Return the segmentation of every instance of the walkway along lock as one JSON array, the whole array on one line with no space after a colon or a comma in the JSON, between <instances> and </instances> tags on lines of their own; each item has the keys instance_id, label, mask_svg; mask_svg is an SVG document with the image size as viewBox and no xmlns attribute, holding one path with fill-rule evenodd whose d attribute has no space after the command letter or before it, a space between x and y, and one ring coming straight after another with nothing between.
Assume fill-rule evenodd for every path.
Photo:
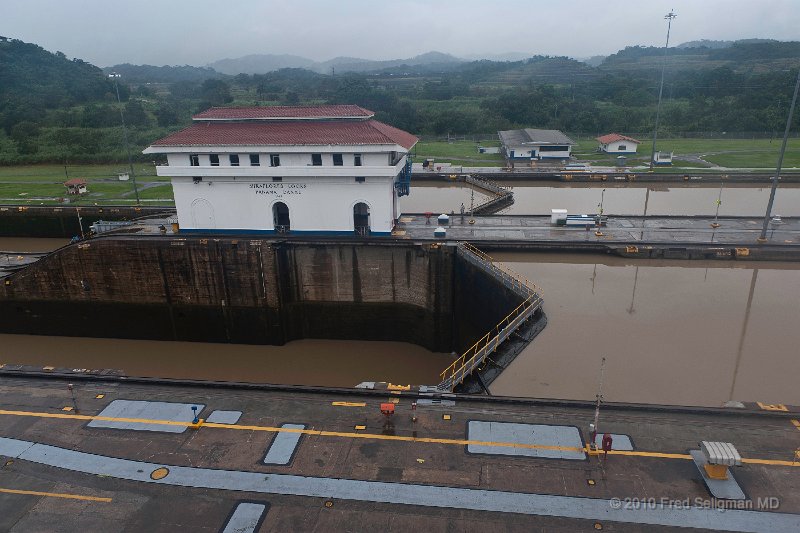
<instances>
[{"instance_id":1,"label":"walkway along lock","mask_svg":"<svg viewBox=\"0 0 800 533\"><path fill-rule=\"evenodd\" d=\"M440 374L441 381L437 387L438 390L451 392L471 374L482 365L487 358L498 349L501 344L524 324L543 305L542 291L526 279L497 265L492 258L467 242L459 242L456 251L466 260L501 281L504 285L524 299L518 306L509 313L491 330L487 332Z\"/></svg>"}]
</instances>

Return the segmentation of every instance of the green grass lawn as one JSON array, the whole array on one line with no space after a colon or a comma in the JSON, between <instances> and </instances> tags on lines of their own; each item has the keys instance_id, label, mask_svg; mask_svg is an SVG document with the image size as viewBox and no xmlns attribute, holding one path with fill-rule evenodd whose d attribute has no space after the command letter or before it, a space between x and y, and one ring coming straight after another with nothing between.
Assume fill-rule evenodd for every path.
<instances>
[{"instance_id":1,"label":"green grass lawn","mask_svg":"<svg viewBox=\"0 0 800 533\"><path fill-rule=\"evenodd\" d=\"M658 139L657 145L659 149L674 152L675 166L703 168L700 162L681 160L681 155L698 155L707 161L724 167L737 168L775 168L781 144L781 139L699 139ZM573 151L577 158L601 164L614 165L616 156L596 152L597 143L595 139L581 138ZM789 139L783 165L785 167L800 167L800 138ZM652 140L647 140L639 144L637 156L628 156L628 164L647 164L652 148Z\"/></svg>"},{"instance_id":2,"label":"green grass lawn","mask_svg":"<svg viewBox=\"0 0 800 533\"><path fill-rule=\"evenodd\" d=\"M503 166L504 162L502 155L481 153L478 150L478 146L496 147L500 145L498 141L483 141L479 143L471 141L455 141L451 142L441 141L420 141L414 149L414 158L416 162L422 162L427 158L433 158L437 162L449 162L455 165L472 166Z\"/></svg>"},{"instance_id":3,"label":"green grass lawn","mask_svg":"<svg viewBox=\"0 0 800 533\"><path fill-rule=\"evenodd\" d=\"M117 179L118 174L129 173L129 166L125 163L118 164L94 165L67 165L65 173L65 165L38 165L16 166L0 166L0 182L20 181L62 183L69 178L82 178L88 181L95 179ZM156 167L152 164L134 163L134 169L137 179L141 177L151 181L169 181L169 178L156 176Z\"/></svg>"}]
</instances>

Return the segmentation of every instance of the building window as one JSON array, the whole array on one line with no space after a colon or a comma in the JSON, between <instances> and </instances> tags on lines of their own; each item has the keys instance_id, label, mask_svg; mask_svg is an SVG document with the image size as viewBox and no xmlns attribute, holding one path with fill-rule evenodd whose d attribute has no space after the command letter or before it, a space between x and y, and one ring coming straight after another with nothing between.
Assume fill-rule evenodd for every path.
<instances>
[{"instance_id":1,"label":"building window","mask_svg":"<svg viewBox=\"0 0 800 533\"><path fill-rule=\"evenodd\" d=\"M354 154L354 166L362 166L362 158L361 154Z\"/></svg>"},{"instance_id":2,"label":"building window","mask_svg":"<svg viewBox=\"0 0 800 533\"><path fill-rule=\"evenodd\" d=\"M280 155L278 154L271 154L270 157L270 166L275 167L281 166L280 165Z\"/></svg>"},{"instance_id":3,"label":"building window","mask_svg":"<svg viewBox=\"0 0 800 533\"><path fill-rule=\"evenodd\" d=\"M618 151L626 151L627 147L626 145L619 145L618 147Z\"/></svg>"},{"instance_id":4,"label":"building window","mask_svg":"<svg viewBox=\"0 0 800 533\"><path fill-rule=\"evenodd\" d=\"M272 181L275 182L282 182L282 177L272 177Z\"/></svg>"},{"instance_id":5,"label":"building window","mask_svg":"<svg viewBox=\"0 0 800 533\"><path fill-rule=\"evenodd\" d=\"M539 149L540 152L550 152L563 151L567 151L569 150L569 146L561 145L547 145L543 146L540 146Z\"/></svg>"},{"instance_id":6,"label":"building window","mask_svg":"<svg viewBox=\"0 0 800 533\"><path fill-rule=\"evenodd\" d=\"M190 166L199 166L199 155L197 154L190 154L189 156L190 162Z\"/></svg>"},{"instance_id":7,"label":"building window","mask_svg":"<svg viewBox=\"0 0 800 533\"><path fill-rule=\"evenodd\" d=\"M342 154L333 153L333 165L336 166L343 166L343 158Z\"/></svg>"},{"instance_id":8,"label":"building window","mask_svg":"<svg viewBox=\"0 0 800 533\"><path fill-rule=\"evenodd\" d=\"M365 181L365 177L362 176L358 177L359 176L355 177L355 182L360 183L364 183Z\"/></svg>"},{"instance_id":9,"label":"building window","mask_svg":"<svg viewBox=\"0 0 800 533\"><path fill-rule=\"evenodd\" d=\"M322 158L321 154L311 154L312 160L312 165L315 166L322 166Z\"/></svg>"},{"instance_id":10,"label":"building window","mask_svg":"<svg viewBox=\"0 0 800 533\"><path fill-rule=\"evenodd\" d=\"M229 157L230 165L233 166L239 166L239 155L237 154L230 154Z\"/></svg>"},{"instance_id":11,"label":"building window","mask_svg":"<svg viewBox=\"0 0 800 533\"><path fill-rule=\"evenodd\" d=\"M260 166L260 161L259 154L250 154L249 157L251 166Z\"/></svg>"},{"instance_id":12,"label":"building window","mask_svg":"<svg viewBox=\"0 0 800 533\"><path fill-rule=\"evenodd\" d=\"M208 156L208 160L211 164L212 167L218 167L219 165L219 156L216 154L209 154Z\"/></svg>"}]
</instances>

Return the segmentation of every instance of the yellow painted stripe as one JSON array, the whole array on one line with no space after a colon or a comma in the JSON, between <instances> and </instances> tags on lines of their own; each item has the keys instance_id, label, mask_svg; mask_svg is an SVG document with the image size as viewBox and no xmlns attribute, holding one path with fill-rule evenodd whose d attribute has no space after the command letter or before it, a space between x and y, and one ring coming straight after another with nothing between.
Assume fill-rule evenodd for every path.
<instances>
[{"instance_id":1,"label":"yellow painted stripe","mask_svg":"<svg viewBox=\"0 0 800 533\"><path fill-rule=\"evenodd\" d=\"M552 446L547 445L441 438L346 432L264 426L215 423L205 422L201 427L244 431L277 432L295 433L313 436L350 438L421 443L440 444L464 446L468 445L528 449L536 449L556 451L585 452L585 447ZM187 427L191 426L191 422L129 418L95 416L74 414L0 410L0 415L25 416L44 418L87 420L179 426ZM691 455L657 452L612 450L608 454L636 457L691 460ZM800 463L788 461L767 459L741 459L745 463L768 465L800 467Z\"/></svg>"},{"instance_id":2,"label":"yellow painted stripe","mask_svg":"<svg viewBox=\"0 0 800 533\"><path fill-rule=\"evenodd\" d=\"M73 494L59 493L44 492L23 490L0 488L0 493L2 493L50 497L88 501L105 502L111 502L113 498L102 497L86 496Z\"/></svg>"},{"instance_id":3,"label":"yellow painted stripe","mask_svg":"<svg viewBox=\"0 0 800 533\"><path fill-rule=\"evenodd\" d=\"M800 421L794 419L790 421L792 422L792 424L799 429L800 429Z\"/></svg>"},{"instance_id":4,"label":"yellow painted stripe","mask_svg":"<svg viewBox=\"0 0 800 533\"><path fill-rule=\"evenodd\" d=\"M357 407L362 407L366 406L366 403L362 402L347 402L335 401L330 403L332 406L336 406Z\"/></svg>"}]
</instances>

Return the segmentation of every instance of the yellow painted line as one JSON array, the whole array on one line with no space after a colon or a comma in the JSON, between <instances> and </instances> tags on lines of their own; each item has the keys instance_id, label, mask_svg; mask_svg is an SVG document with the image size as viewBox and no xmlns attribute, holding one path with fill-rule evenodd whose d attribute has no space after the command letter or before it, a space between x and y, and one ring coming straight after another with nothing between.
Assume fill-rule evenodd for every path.
<instances>
[{"instance_id":1,"label":"yellow painted line","mask_svg":"<svg viewBox=\"0 0 800 533\"><path fill-rule=\"evenodd\" d=\"M0 488L0 493L16 494L21 495L42 496L89 501L104 502L111 502L112 498L77 495L75 494L58 493L44 492L23 490Z\"/></svg>"},{"instance_id":2,"label":"yellow painted line","mask_svg":"<svg viewBox=\"0 0 800 533\"><path fill-rule=\"evenodd\" d=\"M794 420L791 420L792 424L797 428L800 429L800 421L796 420L792 419Z\"/></svg>"},{"instance_id":3,"label":"yellow painted line","mask_svg":"<svg viewBox=\"0 0 800 533\"><path fill-rule=\"evenodd\" d=\"M205 422L202 427L246 431L256 431L277 433L281 432L302 434L314 436L364 439L466 446L467 445L477 446L579 452L586 452L584 447L555 446L547 445L441 438L345 432L265 426L229 424ZM25 416L45 418L88 420L177 426L190 427L192 422L97 416L71 414L0 410L0 415ZM636 457L691 460L691 456L687 454L657 452L612 450L608 454ZM800 467L800 463L782 460L742 458L743 463L767 465Z\"/></svg>"},{"instance_id":4,"label":"yellow painted line","mask_svg":"<svg viewBox=\"0 0 800 533\"><path fill-rule=\"evenodd\" d=\"M330 403L332 406L336 406L357 407L365 407L367 403L361 402L349 402L335 401Z\"/></svg>"},{"instance_id":5,"label":"yellow painted line","mask_svg":"<svg viewBox=\"0 0 800 533\"><path fill-rule=\"evenodd\" d=\"M788 408L783 404L765 404L761 402L756 402L759 407L764 410L773 411L779 411L788 412Z\"/></svg>"}]
</instances>

